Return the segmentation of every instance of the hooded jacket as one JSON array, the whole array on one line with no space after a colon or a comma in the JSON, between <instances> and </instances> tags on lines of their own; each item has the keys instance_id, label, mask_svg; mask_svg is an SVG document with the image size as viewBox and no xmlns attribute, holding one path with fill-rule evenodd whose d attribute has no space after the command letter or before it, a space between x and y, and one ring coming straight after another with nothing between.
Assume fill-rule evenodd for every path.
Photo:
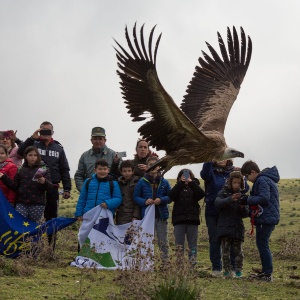
<instances>
[{"instance_id":1,"label":"hooded jacket","mask_svg":"<svg viewBox=\"0 0 300 300\"><path fill-rule=\"evenodd\" d=\"M214 202L219 192L224 186L226 181L230 174L234 169L232 164L227 165L224 169L211 162L203 163L203 167L200 173L201 178L204 180L205 184L205 214L209 216L217 216L217 212L214 206Z\"/></svg>"},{"instance_id":2,"label":"hooded jacket","mask_svg":"<svg viewBox=\"0 0 300 300\"><path fill-rule=\"evenodd\" d=\"M70 170L69 165L62 145L58 142L53 139L47 147L42 140L36 140L29 138L19 145L18 154L23 157L25 151L28 146L35 146L38 150L40 154L42 159L47 165L50 171L52 182L54 184L58 184L62 181L64 191L71 192L71 180L69 172Z\"/></svg>"},{"instance_id":3,"label":"hooded jacket","mask_svg":"<svg viewBox=\"0 0 300 300\"><path fill-rule=\"evenodd\" d=\"M171 187L168 181L159 175L155 178L157 186L156 195L154 195L153 183L152 185L150 176L147 172L144 177L139 180L134 190L134 201L141 207L142 211L142 218L144 217L145 211L148 205L145 204L146 200L150 198L150 199L161 198L161 204L155 206L158 211L158 218L164 220L168 219L169 217L168 203L170 203L170 199L168 195ZM157 219L157 213L156 216Z\"/></svg>"},{"instance_id":4,"label":"hooded jacket","mask_svg":"<svg viewBox=\"0 0 300 300\"><path fill-rule=\"evenodd\" d=\"M254 218L254 225L265 225L263 224L271 225L278 225L280 218L280 213L279 194L277 184L279 182L280 178L277 167L275 165L274 167L265 169L260 172L256 178L249 196L247 202L249 206L255 206L260 205L263 209L263 213L260 215Z\"/></svg>"},{"instance_id":5,"label":"hooded jacket","mask_svg":"<svg viewBox=\"0 0 300 300\"><path fill-rule=\"evenodd\" d=\"M171 190L169 194L170 200L174 202L172 214L172 225L183 224L187 224L200 225L200 208L199 201L204 197L205 193L200 186L199 180L195 178L186 185L183 181L179 180Z\"/></svg>"},{"instance_id":6,"label":"hooded jacket","mask_svg":"<svg viewBox=\"0 0 300 300\"><path fill-rule=\"evenodd\" d=\"M136 203L134 202L133 198L133 194L135 186L139 179L138 177L134 176L133 176L127 181L125 180L123 176L118 179L118 182L121 190L122 198L122 202L120 206L118 208L116 212L116 224L119 225L128 223L132 222L133 218L137 219L141 219L141 210L140 206Z\"/></svg>"},{"instance_id":7,"label":"hooded jacket","mask_svg":"<svg viewBox=\"0 0 300 300\"><path fill-rule=\"evenodd\" d=\"M4 162L0 163L0 172L7 175L9 178L13 180L18 170L17 166L13 163L11 159L6 159ZM0 188L8 201L13 205L14 205L16 196L16 192L10 189L1 181L0 182Z\"/></svg>"},{"instance_id":8,"label":"hooded jacket","mask_svg":"<svg viewBox=\"0 0 300 300\"><path fill-rule=\"evenodd\" d=\"M231 197L235 192L232 189L232 179L237 177L242 180L241 189L242 195L245 191L244 187L245 185L245 180L241 173L233 171L230 176L225 185L223 189L219 192L214 204L217 211L218 211L218 215L217 232L218 238L227 237L236 239L244 241L244 232L245 230L242 218L246 218L249 214L248 206L241 206L237 201L233 201Z\"/></svg>"},{"instance_id":9,"label":"hooded jacket","mask_svg":"<svg viewBox=\"0 0 300 300\"><path fill-rule=\"evenodd\" d=\"M11 189L17 192L16 203L20 203L32 205L45 205L46 203L45 191L52 191L52 185L51 178L49 170L43 160L39 165L29 166L26 160L16 174L12 181L7 175L2 176L2 181ZM39 168L47 169L43 177L46 179L44 185L32 180L35 174Z\"/></svg>"}]
</instances>

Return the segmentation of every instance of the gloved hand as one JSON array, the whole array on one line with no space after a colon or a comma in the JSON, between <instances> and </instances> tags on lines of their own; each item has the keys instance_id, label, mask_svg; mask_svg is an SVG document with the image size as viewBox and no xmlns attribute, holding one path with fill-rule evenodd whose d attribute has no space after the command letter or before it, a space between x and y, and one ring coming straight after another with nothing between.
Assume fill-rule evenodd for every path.
<instances>
[{"instance_id":1,"label":"gloved hand","mask_svg":"<svg viewBox=\"0 0 300 300\"><path fill-rule=\"evenodd\" d=\"M247 201L248 197L247 195L242 195L239 200L239 204L242 205L247 205Z\"/></svg>"}]
</instances>

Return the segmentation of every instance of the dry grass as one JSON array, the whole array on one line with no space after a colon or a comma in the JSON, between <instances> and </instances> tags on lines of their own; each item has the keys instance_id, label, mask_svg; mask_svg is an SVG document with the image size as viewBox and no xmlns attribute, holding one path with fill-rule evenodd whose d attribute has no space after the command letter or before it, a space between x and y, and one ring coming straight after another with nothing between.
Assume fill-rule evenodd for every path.
<instances>
[{"instance_id":1,"label":"dry grass","mask_svg":"<svg viewBox=\"0 0 300 300\"><path fill-rule=\"evenodd\" d=\"M197 298L210 299L243 299L300 299L300 269L299 262L300 252L299 248L300 238L300 180L281 180L279 185L281 210L281 221L274 231L270 243L273 254L274 268L274 283L254 283L247 280L247 273L260 268L259 256L255 244L255 238L246 233L244 247L245 260L244 269L245 278L240 280L231 280L215 279L210 276L210 264L208 254L208 239L203 210L199 229L198 250L198 263L196 268L192 269L186 260L187 255L178 261L174 247L173 227L169 225L170 257L170 262L162 269L162 262L158 259L159 255L155 255L155 268L152 272L126 271L97 271L93 269L80 269L69 267L69 263L74 260L77 253L77 237L78 223L58 233L57 247L54 253L44 239L38 247L40 255L36 256L31 252L14 260L0 258L0 299L20 299L25 300L40 299L154 299L159 290L163 291L170 290L175 287L180 290L197 288ZM72 217L77 200L78 192L72 191L72 199L60 201L60 215ZM244 222L248 233L250 230L250 222L247 218Z\"/></svg>"}]
</instances>

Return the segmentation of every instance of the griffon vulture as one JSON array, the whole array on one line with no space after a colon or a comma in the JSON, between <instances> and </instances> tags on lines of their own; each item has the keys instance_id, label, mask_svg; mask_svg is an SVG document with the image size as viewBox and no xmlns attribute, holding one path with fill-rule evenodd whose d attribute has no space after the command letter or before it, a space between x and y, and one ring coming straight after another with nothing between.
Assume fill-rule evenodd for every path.
<instances>
[{"instance_id":1,"label":"griffon vulture","mask_svg":"<svg viewBox=\"0 0 300 300\"><path fill-rule=\"evenodd\" d=\"M167 154L153 166L149 170L159 165L164 174L175 165L193 164L215 160L219 161L236 157L244 157L243 153L227 146L223 135L228 115L233 104L236 99L251 59L252 45L250 37L248 35L248 48L244 31L241 27L241 44L234 26L232 33L227 27L227 34L228 52L220 34L218 32L218 40L222 58L217 53L210 44L206 43L212 57L202 51L204 58L199 57L200 66L196 66L195 71L188 87L180 108L175 103L171 97L165 90L160 81L156 69L156 57L161 33L156 42L154 53L152 48L155 25L150 34L148 44L145 44L144 33L144 24L140 30L140 38L137 38L136 23L133 29L133 43L130 38L126 26L125 35L130 52L128 52L115 40L120 49L116 49L119 69L117 73L121 79L121 88L128 112L135 121L149 120L141 126L138 131L150 144L158 150L165 150Z\"/></svg>"}]
</instances>

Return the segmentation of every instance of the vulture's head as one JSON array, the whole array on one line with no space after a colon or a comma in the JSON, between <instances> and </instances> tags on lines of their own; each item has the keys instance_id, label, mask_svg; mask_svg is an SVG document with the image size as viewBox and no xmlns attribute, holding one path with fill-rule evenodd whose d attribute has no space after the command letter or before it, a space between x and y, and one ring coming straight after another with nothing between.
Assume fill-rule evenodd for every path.
<instances>
[{"instance_id":1,"label":"vulture's head","mask_svg":"<svg viewBox=\"0 0 300 300\"><path fill-rule=\"evenodd\" d=\"M218 161L225 160L233 158L238 157L244 158L244 153L241 152L233 148L225 148L225 150L223 154Z\"/></svg>"}]
</instances>

